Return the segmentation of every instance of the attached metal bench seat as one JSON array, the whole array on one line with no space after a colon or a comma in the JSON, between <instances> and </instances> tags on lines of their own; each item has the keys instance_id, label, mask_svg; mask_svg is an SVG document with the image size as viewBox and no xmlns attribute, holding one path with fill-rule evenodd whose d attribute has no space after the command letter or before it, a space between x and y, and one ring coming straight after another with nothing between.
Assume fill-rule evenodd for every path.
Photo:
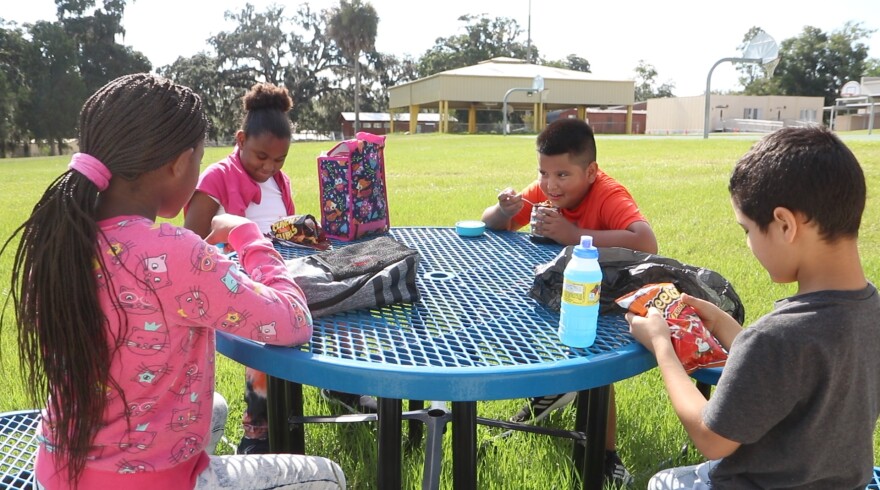
<instances>
[{"instance_id":1,"label":"attached metal bench seat","mask_svg":"<svg viewBox=\"0 0 880 490\"><path fill-rule=\"evenodd\" d=\"M41 415L40 410L22 410L0 414L0 488L11 489L31 490L34 486L34 478L33 474L34 460L39 445L37 437L37 429Z\"/></svg>"}]
</instances>

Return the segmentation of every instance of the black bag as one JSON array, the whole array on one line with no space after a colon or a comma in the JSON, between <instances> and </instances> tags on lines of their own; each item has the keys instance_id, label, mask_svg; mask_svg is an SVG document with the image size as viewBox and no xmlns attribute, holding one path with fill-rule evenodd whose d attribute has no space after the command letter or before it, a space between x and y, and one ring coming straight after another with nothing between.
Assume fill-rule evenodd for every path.
<instances>
[{"instance_id":1,"label":"black bag","mask_svg":"<svg viewBox=\"0 0 880 490\"><path fill-rule=\"evenodd\" d=\"M744 307L733 287L725 278L716 272L705 268L689 265L668 257L617 247L599 247L599 262L603 275L600 297L600 313L626 312L614 302L618 297L651 283L671 282L682 292L713 303L729 314L742 325L745 319ZM560 308L564 268L570 259L573 247L569 246L550 262L537 266L533 284L528 295L557 312Z\"/></svg>"},{"instance_id":2,"label":"black bag","mask_svg":"<svg viewBox=\"0 0 880 490\"><path fill-rule=\"evenodd\" d=\"M384 236L287 261L287 267L304 293L313 318L344 311L382 306L395 303L407 303L417 301L420 296L416 283L417 271L420 256L417 251L404 245L390 237Z\"/></svg>"}]
</instances>

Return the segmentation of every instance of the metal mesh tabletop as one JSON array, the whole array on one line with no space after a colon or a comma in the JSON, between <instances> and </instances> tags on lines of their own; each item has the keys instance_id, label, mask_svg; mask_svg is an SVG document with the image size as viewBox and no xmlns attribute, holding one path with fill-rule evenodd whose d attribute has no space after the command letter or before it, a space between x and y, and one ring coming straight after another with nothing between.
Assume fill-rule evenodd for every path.
<instances>
[{"instance_id":1,"label":"metal mesh tabletop","mask_svg":"<svg viewBox=\"0 0 880 490\"><path fill-rule=\"evenodd\" d=\"M7 489L30 489L33 485L33 476L34 458L38 448L37 429L40 419L40 412L36 410L25 410L0 414L0 488Z\"/></svg>"},{"instance_id":2,"label":"metal mesh tabletop","mask_svg":"<svg viewBox=\"0 0 880 490\"><path fill-rule=\"evenodd\" d=\"M654 365L653 357L633 340L622 315L600 317L596 343L588 349L572 349L560 343L557 337L558 314L528 297L536 265L550 261L562 250L561 246L532 243L525 234L510 232L489 232L479 237L460 237L451 228L394 228L389 235L421 253L417 284L422 298L414 304L398 304L370 310L363 309L316 319L311 343L294 349L268 346L220 335L217 348L231 357L246 355L249 365L285 379L340 390L388 397L456 400L501 399L577 390L604 385L645 371ZM279 251L288 259L314 251L293 247L279 247ZM294 374L290 369L304 370Z\"/></svg>"}]
</instances>

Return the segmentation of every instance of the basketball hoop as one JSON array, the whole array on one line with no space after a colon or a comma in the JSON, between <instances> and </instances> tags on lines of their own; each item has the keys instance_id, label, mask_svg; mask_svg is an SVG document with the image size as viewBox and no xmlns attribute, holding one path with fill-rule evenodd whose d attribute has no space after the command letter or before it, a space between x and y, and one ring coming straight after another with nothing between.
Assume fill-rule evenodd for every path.
<instances>
[{"instance_id":1,"label":"basketball hoop","mask_svg":"<svg viewBox=\"0 0 880 490\"><path fill-rule=\"evenodd\" d=\"M781 58L777 56L777 57L771 60L763 62L761 66L762 66L766 78L771 78L775 70L779 63Z\"/></svg>"},{"instance_id":2,"label":"basketball hoop","mask_svg":"<svg viewBox=\"0 0 880 490\"><path fill-rule=\"evenodd\" d=\"M766 78L768 78L772 76L780 60L778 45L772 37L762 30L758 30L756 34L750 39L744 49L742 58L723 58L719 60L713 65L708 74L705 95L705 106L703 135L704 139L708 138L710 119L710 113L711 79L714 69L723 62L759 64L763 69Z\"/></svg>"},{"instance_id":3,"label":"basketball hoop","mask_svg":"<svg viewBox=\"0 0 880 490\"><path fill-rule=\"evenodd\" d=\"M859 82L855 81L849 81L843 85L840 92L842 97L852 97L861 95L861 86Z\"/></svg>"}]
</instances>

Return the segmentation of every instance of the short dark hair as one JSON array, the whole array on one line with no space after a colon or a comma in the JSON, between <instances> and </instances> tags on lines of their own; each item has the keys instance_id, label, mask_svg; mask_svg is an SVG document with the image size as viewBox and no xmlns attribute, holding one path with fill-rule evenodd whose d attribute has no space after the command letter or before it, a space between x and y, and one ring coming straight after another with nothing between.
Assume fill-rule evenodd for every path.
<instances>
[{"instance_id":1,"label":"short dark hair","mask_svg":"<svg viewBox=\"0 0 880 490\"><path fill-rule=\"evenodd\" d=\"M584 157L584 166L596 160L597 155L594 134L588 123L583 120L572 118L561 118L548 125L538 136L536 142L536 149L541 155L553 156L563 154L569 154L573 157Z\"/></svg>"},{"instance_id":2,"label":"short dark hair","mask_svg":"<svg viewBox=\"0 0 880 490\"><path fill-rule=\"evenodd\" d=\"M816 221L820 235L827 241L832 242L842 237L857 237L866 198L866 186L863 171L853 153L832 131L820 126L802 128L790 127L780 129L762 138L737 163L729 180L729 191L734 202L742 213L757 224L764 233L773 219L773 210L778 206L802 213L808 221Z\"/></svg>"}]
</instances>

